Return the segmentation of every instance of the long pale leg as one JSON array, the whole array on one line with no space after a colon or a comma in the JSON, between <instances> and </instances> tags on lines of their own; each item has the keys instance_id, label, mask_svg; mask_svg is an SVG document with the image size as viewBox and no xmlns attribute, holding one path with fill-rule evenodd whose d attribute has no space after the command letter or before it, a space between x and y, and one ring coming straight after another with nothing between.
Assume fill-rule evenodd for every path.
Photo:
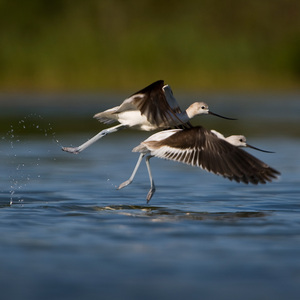
<instances>
[{"instance_id":1,"label":"long pale leg","mask_svg":"<svg viewBox=\"0 0 300 300\"><path fill-rule=\"evenodd\" d=\"M139 157L135 167L129 179L122 183L121 183L117 189L121 189L125 187L130 184L133 180L139 167L142 160L145 155L146 154L141 153Z\"/></svg>"},{"instance_id":2,"label":"long pale leg","mask_svg":"<svg viewBox=\"0 0 300 300\"><path fill-rule=\"evenodd\" d=\"M81 145L77 147L62 147L62 150L66 152L77 154L79 153L94 143L98 140L107 135L114 132L118 131L127 127L127 126L120 124L119 125L106 129L103 130L93 137L86 142Z\"/></svg>"},{"instance_id":3,"label":"long pale leg","mask_svg":"<svg viewBox=\"0 0 300 300\"><path fill-rule=\"evenodd\" d=\"M148 204L151 199L156 190L153 178L151 172L150 163L149 161L152 156L150 155L146 157L145 160L149 176L151 186L149 191L147 195L147 202Z\"/></svg>"}]
</instances>

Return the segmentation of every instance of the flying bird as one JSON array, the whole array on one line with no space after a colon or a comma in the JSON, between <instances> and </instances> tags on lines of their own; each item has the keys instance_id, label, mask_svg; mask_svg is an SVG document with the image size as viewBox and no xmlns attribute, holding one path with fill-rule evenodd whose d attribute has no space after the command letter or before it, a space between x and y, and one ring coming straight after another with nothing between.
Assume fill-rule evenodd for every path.
<instances>
[{"instance_id":1,"label":"flying bird","mask_svg":"<svg viewBox=\"0 0 300 300\"><path fill-rule=\"evenodd\" d=\"M203 102L196 102L192 104L184 111L181 110L177 102L169 85L164 85L164 80L160 80L153 83L141 90L135 93L128 98L124 100L122 104L94 115L94 118L105 124L111 124L118 122L119 124L103 130L86 142L77 147L62 147L62 150L68 152L77 154L85 149L101 138L111 133L127 128L131 128L145 131L149 131L161 129L178 128L188 128L192 127L189 121L194 117L198 115L206 115L208 114L231 120L235 120L235 119L224 117L210 111L207 104Z\"/></svg>"},{"instance_id":2,"label":"flying bird","mask_svg":"<svg viewBox=\"0 0 300 300\"><path fill-rule=\"evenodd\" d=\"M144 157L148 171L151 186L146 198L148 203L152 197L155 191L155 185L152 175L149 161L151 157L156 157L181 162L190 165L199 167L207 171L224 177L232 181L255 184L264 184L277 178L281 173L242 149L232 144L225 139L220 137L212 131L208 130L201 126L191 127L193 128L181 129L174 129L161 131L152 135L133 149L133 152L141 152L136 165L129 179L118 186L118 190L130 184L133 180L141 162Z\"/></svg>"}]
</instances>

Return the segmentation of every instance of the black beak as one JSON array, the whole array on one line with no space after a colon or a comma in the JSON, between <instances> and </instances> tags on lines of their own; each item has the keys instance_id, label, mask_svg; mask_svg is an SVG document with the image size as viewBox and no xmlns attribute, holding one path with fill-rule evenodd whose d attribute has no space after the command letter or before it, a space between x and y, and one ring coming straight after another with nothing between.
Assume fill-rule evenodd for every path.
<instances>
[{"instance_id":1,"label":"black beak","mask_svg":"<svg viewBox=\"0 0 300 300\"><path fill-rule=\"evenodd\" d=\"M217 114L210 111L207 113L210 114L224 119L231 120L237 120L237 119L225 117Z\"/></svg>"},{"instance_id":2,"label":"black beak","mask_svg":"<svg viewBox=\"0 0 300 300\"><path fill-rule=\"evenodd\" d=\"M264 150L257 148L248 144L247 143L247 147L257 150L262 152L269 153L275 153L275 152Z\"/></svg>"}]
</instances>

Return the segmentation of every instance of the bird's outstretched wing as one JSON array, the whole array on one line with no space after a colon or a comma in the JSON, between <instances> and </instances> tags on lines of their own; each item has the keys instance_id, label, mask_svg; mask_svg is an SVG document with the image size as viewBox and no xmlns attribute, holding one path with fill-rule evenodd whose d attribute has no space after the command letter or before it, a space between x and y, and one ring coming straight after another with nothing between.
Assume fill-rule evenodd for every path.
<instances>
[{"instance_id":1,"label":"bird's outstretched wing","mask_svg":"<svg viewBox=\"0 0 300 300\"><path fill-rule=\"evenodd\" d=\"M185 127L190 127L189 125L181 120L178 115L181 111L174 97L171 100L171 106L163 88L164 86L164 80L158 80L141 90L135 93L128 98L120 105L118 109L115 113L119 113L123 111L136 109L140 110L141 114L146 116L147 120L158 127L172 127L176 124Z\"/></svg>"},{"instance_id":2,"label":"bird's outstretched wing","mask_svg":"<svg viewBox=\"0 0 300 300\"><path fill-rule=\"evenodd\" d=\"M235 181L240 182L256 184L271 181L281 175L278 171L266 164L247 152L219 138L212 132L200 126L187 129L173 132L175 133L164 139L156 141L149 138L149 141L146 140L140 144L144 144L153 156L170 160L178 161L187 164L199 167L213 173Z\"/></svg>"}]
</instances>

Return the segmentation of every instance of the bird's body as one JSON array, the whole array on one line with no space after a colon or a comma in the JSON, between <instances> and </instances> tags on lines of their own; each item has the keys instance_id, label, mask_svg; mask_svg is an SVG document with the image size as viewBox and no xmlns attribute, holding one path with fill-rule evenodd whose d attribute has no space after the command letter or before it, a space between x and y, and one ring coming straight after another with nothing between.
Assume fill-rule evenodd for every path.
<instances>
[{"instance_id":1,"label":"bird's body","mask_svg":"<svg viewBox=\"0 0 300 300\"><path fill-rule=\"evenodd\" d=\"M210 114L226 119L230 119L214 113L210 111L207 104L203 102L196 102L192 104L184 111L182 111L173 95L172 90L169 85L164 85L163 79L155 82L143 89L135 93L128 98L124 100L122 104L94 115L94 118L105 124L111 124L118 122L119 124L110 128L103 130L87 142L78 147L63 147L62 149L67 152L76 153L80 152L102 137L113 132L126 128L131 128L145 131L149 131L176 127L181 128L189 128L193 126L188 122L197 115Z\"/></svg>"},{"instance_id":2,"label":"bird's body","mask_svg":"<svg viewBox=\"0 0 300 300\"><path fill-rule=\"evenodd\" d=\"M115 107L115 112L110 112L114 110L112 109L111 109L102 113L99 113L102 115L97 120L102 121L104 117L102 116L106 116L107 120L110 116L109 122L111 123L105 122L102 123L110 124L114 122L118 122L123 125L130 128L140 130L147 131L151 131L156 129L160 127L154 125L149 122L145 116L141 114L139 110L135 110L118 112L117 109L119 107Z\"/></svg>"},{"instance_id":3,"label":"bird's body","mask_svg":"<svg viewBox=\"0 0 300 300\"><path fill-rule=\"evenodd\" d=\"M160 80L155 82L143 89L135 93L128 98L124 100L122 104L113 108L107 110L94 115L94 118L98 119L101 123L110 124L116 122L132 128L147 131L167 128L178 125L182 125L188 122L189 120L186 113L182 112L175 98L169 85L164 85L164 81ZM203 105L208 114L208 107L203 102Z\"/></svg>"},{"instance_id":4,"label":"bird's body","mask_svg":"<svg viewBox=\"0 0 300 300\"><path fill-rule=\"evenodd\" d=\"M150 170L149 158L156 157L181 162L190 165L199 167L205 170L232 180L239 182L256 184L269 182L276 178L280 173L247 152L219 137L215 133L200 126L186 129L173 129L155 133L133 149L133 152L141 152L140 157L133 173L130 178L119 186L120 189L131 183L143 157L146 156L146 163L148 168L151 185L147 198L149 202L155 190L154 182Z\"/></svg>"}]
</instances>

